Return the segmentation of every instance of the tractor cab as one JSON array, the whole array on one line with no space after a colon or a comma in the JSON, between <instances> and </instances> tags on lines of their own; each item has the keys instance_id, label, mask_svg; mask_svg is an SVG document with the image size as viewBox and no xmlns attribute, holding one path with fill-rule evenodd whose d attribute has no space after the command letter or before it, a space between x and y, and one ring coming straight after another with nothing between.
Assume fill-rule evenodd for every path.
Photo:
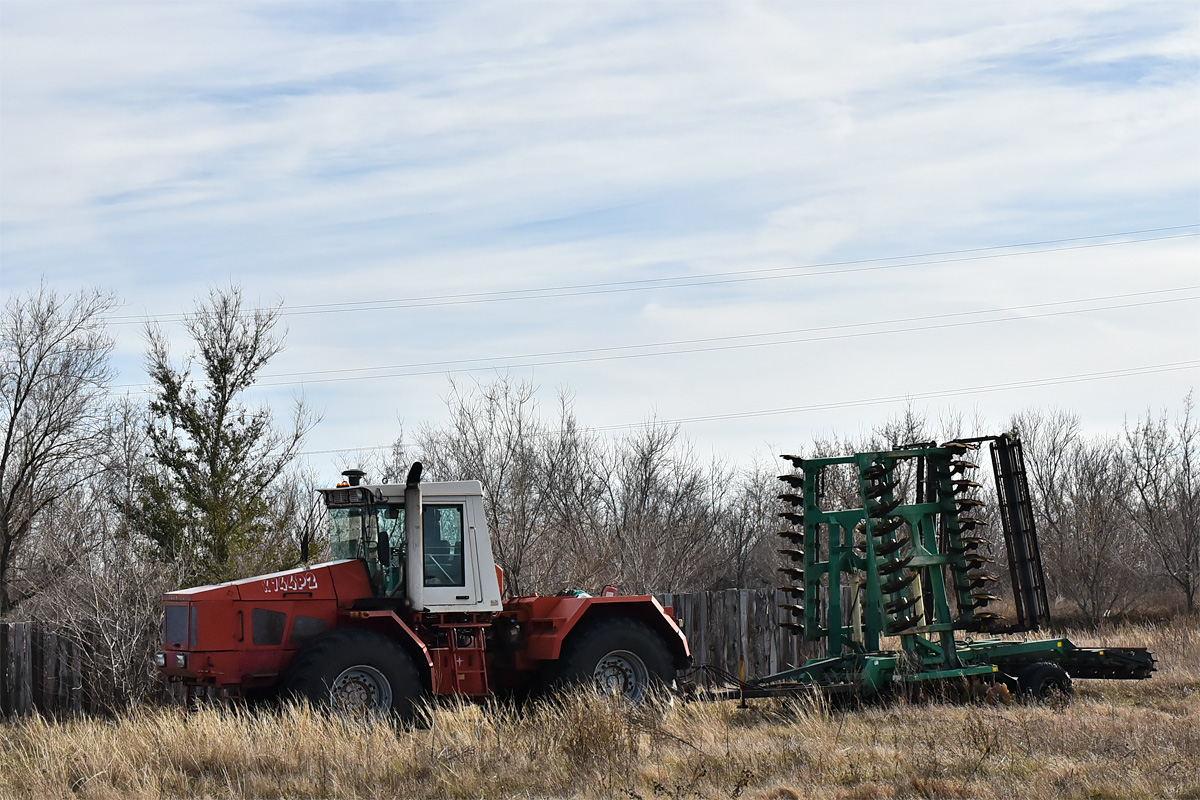
<instances>
[{"instance_id":1,"label":"tractor cab","mask_svg":"<svg viewBox=\"0 0 1200 800\"><path fill-rule=\"evenodd\" d=\"M501 591L484 516L481 485L478 481L462 481L421 483L417 466L406 484L362 484L362 471L346 470L345 480L334 489L319 489L329 512L331 555L336 559L359 559L365 562L376 599L408 601L416 612L497 612L501 610Z\"/></svg>"}]
</instances>

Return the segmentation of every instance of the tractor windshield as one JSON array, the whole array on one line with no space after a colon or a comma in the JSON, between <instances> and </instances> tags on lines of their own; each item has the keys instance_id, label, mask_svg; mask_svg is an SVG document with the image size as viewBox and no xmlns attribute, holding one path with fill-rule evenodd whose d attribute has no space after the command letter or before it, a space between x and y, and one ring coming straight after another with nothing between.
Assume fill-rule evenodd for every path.
<instances>
[{"instance_id":1,"label":"tractor windshield","mask_svg":"<svg viewBox=\"0 0 1200 800\"><path fill-rule=\"evenodd\" d=\"M376 515L372 510L359 507L349 508L329 508L330 525L329 534L332 557L336 559L359 558L368 557L369 551L374 550L378 539L378 527Z\"/></svg>"},{"instance_id":2,"label":"tractor windshield","mask_svg":"<svg viewBox=\"0 0 1200 800\"><path fill-rule=\"evenodd\" d=\"M405 542L404 509L402 505L371 505L363 507L329 508L329 535L332 557L336 559L366 559L372 579L381 590L390 595L401 585L405 561Z\"/></svg>"}]
</instances>

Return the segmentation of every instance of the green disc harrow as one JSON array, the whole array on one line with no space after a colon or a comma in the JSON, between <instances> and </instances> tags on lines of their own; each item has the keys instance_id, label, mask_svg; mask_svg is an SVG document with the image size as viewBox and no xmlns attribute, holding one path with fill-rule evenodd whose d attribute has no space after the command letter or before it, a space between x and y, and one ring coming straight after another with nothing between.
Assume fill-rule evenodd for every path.
<instances>
[{"instance_id":1,"label":"green disc harrow","mask_svg":"<svg viewBox=\"0 0 1200 800\"><path fill-rule=\"evenodd\" d=\"M865 697L901 689L911 697L925 687L964 688L973 693L999 687L1040 694L1046 688L1069 692L1072 678L1146 678L1154 670L1154 659L1144 648L1079 648L1066 639L1025 640L997 635L1034 632L1050 623L1050 611L1020 442L1007 434L827 458L782 457L793 465L790 472L781 476L781 579L783 626L810 642L824 642L824 655L778 674L742 683L736 691L744 698L819 687L831 693ZM993 498L988 503L979 474L985 451L990 452ZM1001 585L1011 592L1011 613L1002 616ZM1007 566L1007 581L1000 580L999 552ZM839 491L825 490L832 481Z\"/></svg>"}]
</instances>

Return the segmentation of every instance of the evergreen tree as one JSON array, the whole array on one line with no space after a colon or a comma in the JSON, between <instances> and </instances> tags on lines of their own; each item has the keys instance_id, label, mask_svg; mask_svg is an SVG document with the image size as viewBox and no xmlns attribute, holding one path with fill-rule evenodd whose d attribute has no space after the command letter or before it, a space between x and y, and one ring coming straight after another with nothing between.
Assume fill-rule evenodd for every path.
<instances>
[{"instance_id":1,"label":"evergreen tree","mask_svg":"<svg viewBox=\"0 0 1200 800\"><path fill-rule=\"evenodd\" d=\"M298 399L288 428L276 429L268 406L249 407L239 397L253 385L259 372L283 349L283 336L275 334L280 308L244 308L240 287L213 291L183 321L195 348L180 367L173 364L167 337L157 325L148 326L147 367L153 386L148 433L155 472L142 478L142 498L133 513L164 559L183 559L193 580L215 582L272 567L294 564L299 555L291 552L285 537L270 530L270 499L272 488L296 454L306 434L317 420Z\"/></svg>"}]
</instances>

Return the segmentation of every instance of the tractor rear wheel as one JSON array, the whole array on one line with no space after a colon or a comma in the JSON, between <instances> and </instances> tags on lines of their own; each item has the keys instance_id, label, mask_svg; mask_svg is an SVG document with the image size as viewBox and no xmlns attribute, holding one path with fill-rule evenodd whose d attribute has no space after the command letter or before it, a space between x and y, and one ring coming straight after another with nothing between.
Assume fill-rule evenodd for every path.
<instances>
[{"instance_id":1,"label":"tractor rear wheel","mask_svg":"<svg viewBox=\"0 0 1200 800\"><path fill-rule=\"evenodd\" d=\"M293 695L305 698L315 705L353 716L378 716L394 713L405 719L411 718L423 687L410 655L391 639L376 632L344 628L316 638L297 653L288 669L284 682L285 689Z\"/></svg>"},{"instance_id":2,"label":"tractor rear wheel","mask_svg":"<svg viewBox=\"0 0 1200 800\"><path fill-rule=\"evenodd\" d=\"M1067 701L1074 693L1071 677L1061 665L1051 662L1036 662L1020 670L1017 676L1021 692L1029 698L1042 702Z\"/></svg>"},{"instance_id":3,"label":"tractor rear wheel","mask_svg":"<svg viewBox=\"0 0 1200 800\"><path fill-rule=\"evenodd\" d=\"M600 692L623 697L636 705L644 702L653 691L671 685L676 675L671 654L660 636L647 625L632 619L618 618L601 621L579 632L566 643L559 665L557 682L562 684L595 685Z\"/></svg>"}]
</instances>

